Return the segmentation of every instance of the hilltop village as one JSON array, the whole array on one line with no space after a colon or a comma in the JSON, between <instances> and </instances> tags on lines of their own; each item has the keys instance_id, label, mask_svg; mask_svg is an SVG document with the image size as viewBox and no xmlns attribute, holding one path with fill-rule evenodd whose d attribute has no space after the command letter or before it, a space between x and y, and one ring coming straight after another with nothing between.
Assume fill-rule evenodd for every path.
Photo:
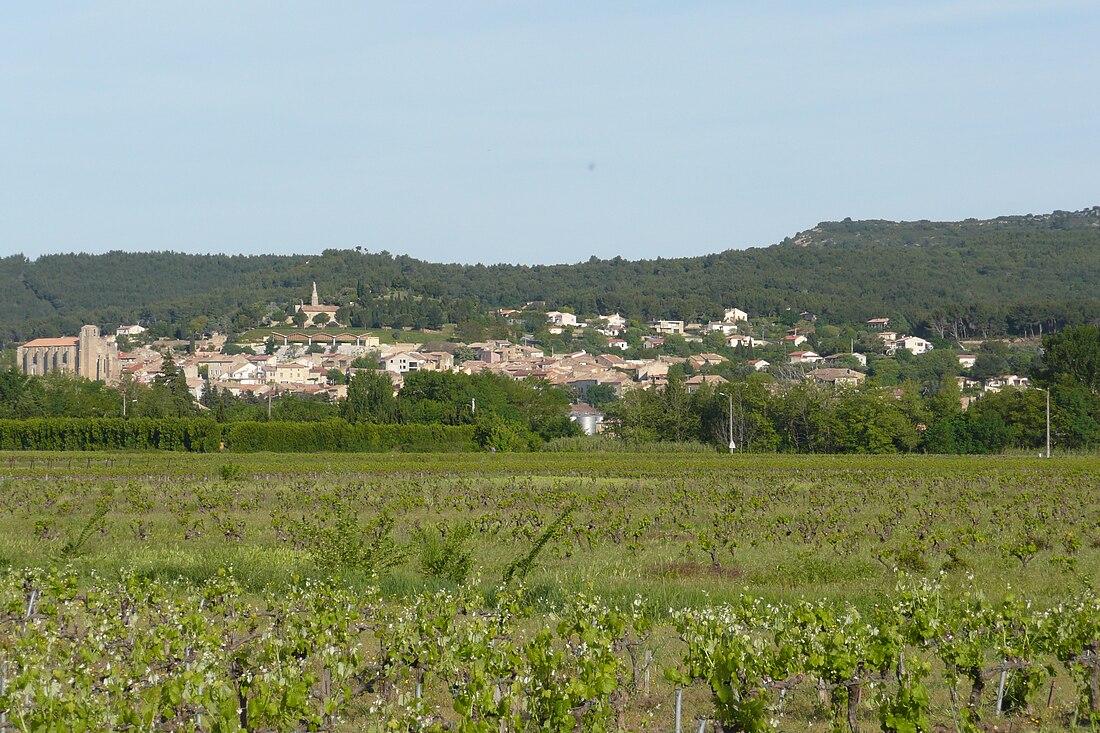
<instances>
[{"instance_id":1,"label":"hilltop village","mask_svg":"<svg viewBox=\"0 0 1100 733\"><path fill-rule=\"evenodd\" d=\"M722 318L706 322L659 319L638 323L617 313L588 315L542 308L541 303L530 303L522 309L501 309L492 313L498 321L522 331L534 321L544 325L513 340L492 338L468 342L439 330L372 332L347 328L337 320L340 307L322 303L314 282L309 301L294 304L286 321L232 339L220 333L202 333L193 341L149 339L143 324L120 325L113 334L101 335L97 326L86 326L77 337L35 339L18 347L18 368L25 374L71 373L115 385L128 382L151 384L163 371L165 358L171 358L198 402L209 389L263 400L290 394L333 400L346 399L349 378L358 370L384 370L399 393L407 373L420 371L493 372L515 379L539 379L568 390L574 402L573 413L590 430L601 418L597 408L631 390L662 388L672 377L681 379L687 392L759 373L778 383L804 380L827 386L859 385L870 376L889 377L890 370L936 350L936 343L904 332L887 317L875 317L858 324L819 326L813 313L787 313L781 318L755 317L736 307L722 308ZM954 361L964 407L984 393L1029 386L1028 378L1007 371L1013 360L1002 346L967 342L973 350L962 351L941 340L939 359Z\"/></svg>"}]
</instances>

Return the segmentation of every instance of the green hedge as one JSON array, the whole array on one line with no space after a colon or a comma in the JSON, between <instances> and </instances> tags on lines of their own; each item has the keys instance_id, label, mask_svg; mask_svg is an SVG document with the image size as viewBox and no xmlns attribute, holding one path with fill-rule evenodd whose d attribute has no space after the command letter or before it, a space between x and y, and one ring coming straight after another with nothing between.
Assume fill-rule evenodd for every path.
<instances>
[{"instance_id":1,"label":"green hedge","mask_svg":"<svg viewBox=\"0 0 1100 733\"><path fill-rule=\"evenodd\" d=\"M351 424L341 420L318 422L253 422L221 424L209 419L169 418L160 419L82 418L42 418L22 420L0 420L0 450L112 450L125 449L197 452L216 452L222 449L235 452L271 451L276 452L371 452L394 451L427 452L476 450L472 426Z\"/></svg>"},{"instance_id":2,"label":"green hedge","mask_svg":"<svg viewBox=\"0 0 1100 733\"><path fill-rule=\"evenodd\" d=\"M22 420L0 420L0 450L49 450L53 451L84 450L146 449L198 452L217 451L221 440L221 427L215 421L202 419L104 418L38 418Z\"/></svg>"},{"instance_id":3,"label":"green hedge","mask_svg":"<svg viewBox=\"0 0 1100 733\"><path fill-rule=\"evenodd\" d=\"M318 422L248 422L227 424L225 434L226 449L235 452L271 451L276 452L381 452L398 450L408 452L439 452L476 450L472 426L446 426L435 424L406 424L386 425L361 423L351 424L341 419Z\"/></svg>"}]
</instances>

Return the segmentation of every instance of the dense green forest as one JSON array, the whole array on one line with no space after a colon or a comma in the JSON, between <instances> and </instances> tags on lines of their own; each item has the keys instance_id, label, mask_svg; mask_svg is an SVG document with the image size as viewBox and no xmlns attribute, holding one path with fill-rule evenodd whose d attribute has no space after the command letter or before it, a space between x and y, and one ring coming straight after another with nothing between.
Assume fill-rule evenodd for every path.
<instances>
[{"instance_id":1,"label":"dense green forest","mask_svg":"<svg viewBox=\"0 0 1100 733\"><path fill-rule=\"evenodd\" d=\"M930 334L955 337L1040 333L1100 318L1100 206L1083 211L947 223L929 222L849 221L824 223L773 246L695 257L632 261L619 258L553 266L436 264L382 252L327 250L319 255L269 256L190 255L170 252L47 255L34 260L18 255L0 259L0 343L75 332L83 322L111 327L135 321L178 332L203 315L213 329L240 331L284 315L288 306L309 294L310 282L318 282L323 300L343 306L344 321L363 327L436 326L441 323L484 320L488 310L536 301L582 313L619 311L631 317L707 318L717 316L723 306L736 306L755 314L778 314L788 309L813 312L828 323L853 322L880 315L897 317Z\"/></svg>"}]
</instances>

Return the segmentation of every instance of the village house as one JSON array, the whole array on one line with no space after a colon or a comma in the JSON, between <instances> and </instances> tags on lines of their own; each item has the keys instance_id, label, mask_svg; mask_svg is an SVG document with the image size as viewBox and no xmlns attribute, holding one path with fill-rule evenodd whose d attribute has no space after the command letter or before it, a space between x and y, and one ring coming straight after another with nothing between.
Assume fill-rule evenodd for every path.
<instances>
[{"instance_id":1,"label":"village house","mask_svg":"<svg viewBox=\"0 0 1100 733\"><path fill-rule=\"evenodd\" d=\"M600 319L604 321L609 328L624 329L626 326L628 320L617 312L607 316L601 316Z\"/></svg>"},{"instance_id":2,"label":"village house","mask_svg":"<svg viewBox=\"0 0 1100 733\"><path fill-rule=\"evenodd\" d=\"M770 367L770 363L765 360L761 359L748 360L747 365L757 371L761 371L765 370Z\"/></svg>"},{"instance_id":3,"label":"village house","mask_svg":"<svg viewBox=\"0 0 1100 733\"><path fill-rule=\"evenodd\" d=\"M212 380L224 380L229 378L228 374L248 364L247 358L242 355L233 356L217 355L215 356L204 357L197 360L197 366L200 370L205 368L208 378Z\"/></svg>"},{"instance_id":4,"label":"village house","mask_svg":"<svg viewBox=\"0 0 1100 733\"><path fill-rule=\"evenodd\" d=\"M906 349L916 356L930 351L934 348L932 343L919 337L911 336L905 336L887 344L887 353L892 354L901 349Z\"/></svg>"},{"instance_id":5,"label":"village house","mask_svg":"<svg viewBox=\"0 0 1100 733\"><path fill-rule=\"evenodd\" d=\"M607 327L597 328L596 331L601 334L613 338L619 338L625 333L626 329L622 326L605 326Z\"/></svg>"},{"instance_id":6,"label":"village house","mask_svg":"<svg viewBox=\"0 0 1100 733\"><path fill-rule=\"evenodd\" d=\"M384 370L391 372L404 373L412 371L419 371L429 360L419 353L414 351L407 352L398 352L382 358L381 363Z\"/></svg>"},{"instance_id":7,"label":"village house","mask_svg":"<svg viewBox=\"0 0 1100 733\"><path fill-rule=\"evenodd\" d=\"M665 338L651 337L644 337L642 341L642 347L646 349L656 349L662 347L665 342Z\"/></svg>"},{"instance_id":8,"label":"village house","mask_svg":"<svg viewBox=\"0 0 1100 733\"><path fill-rule=\"evenodd\" d=\"M998 392L1005 388L1024 389L1029 389L1031 385L1028 378L1010 374L985 380L982 391L994 393Z\"/></svg>"},{"instance_id":9,"label":"village house","mask_svg":"<svg viewBox=\"0 0 1100 733\"><path fill-rule=\"evenodd\" d=\"M556 311L549 311L546 315L548 322L558 327L577 326L578 322L576 315L571 313Z\"/></svg>"},{"instance_id":10,"label":"village house","mask_svg":"<svg viewBox=\"0 0 1100 733\"><path fill-rule=\"evenodd\" d=\"M681 320L659 320L650 323L649 325L652 331L656 333L668 335L683 335L684 331L684 322Z\"/></svg>"},{"instance_id":11,"label":"village house","mask_svg":"<svg viewBox=\"0 0 1100 733\"><path fill-rule=\"evenodd\" d=\"M735 323L731 323L715 321L710 321L704 328L704 333L710 334L708 333L720 332L727 336L737 332L738 327Z\"/></svg>"},{"instance_id":12,"label":"village house","mask_svg":"<svg viewBox=\"0 0 1100 733\"><path fill-rule=\"evenodd\" d=\"M808 340L806 336L797 333L784 336L783 341L785 345L793 346L797 347L807 342Z\"/></svg>"},{"instance_id":13,"label":"village house","mask_svg":"<svg viewBox=\"0 0 1100 733\"><path fill-rule=\"evenodd\" d=\"M789 353L789 364L814 363L821 361L822 357L814 351L808 350L803 350Z\"/></svg>"},{"instance_id":14,"label":"village house","mask_svg":"<svg viewBox=\"0 0 1100 733\"><path fill-rule=\"evenodd\" d=\"M854 360L864 367L867 367L867 358L865 354L854 352L849 353L845 353L829 355L823 357L822 361L827 362L836 362L845 359L850 359Z\"/></svg>"},{"instance_id":15,"label":"village house","mask_svg":"<svg viewBox=\"0 0 1100 733\"><path fill-rule=\"evenodd\" d=\"M423 368L433 371L449 371L453 369L454 365L454 359L453 355L447 352L417 352L426 359Z\"/></svg>"},{"instance_id":16,"label":"village house","mask_svg":"<svg viewBox=\"0 0 1100 733\"><path fill-rule=\"evenodd\" d=\"M865 379L866 375L862 373L851 369L843 368L818 368L811 371L807 374L808 378L819 384L840 385L857 385L862 383Z\"/></svg>"},{"instance_id":17,"label":"village house","mask_svg":"<svg viewBox=\"0 0 1100 733\"><path fill-rule=\"evenodd\" d=\"M140 325L136 324L132 325L120 325L116 331L116 336L125 336L127 337L138 336L146 332L147 329Z\"/></svg>"},{"instance_id":18,"label":"village house","mask_svg":"<svg viewBox=\"0 0 1100 733\"><path fill-rule=\"evenodd\" d=\"M687 393L694 393L704 386L716 387L729 382L725 378L719 375L694 375L684 380L684 388Z\"/></svg>"},{"instance_id":19,"label":"village house","mask_svg":"<svg viewBox=\"0 0 1100 733\"><path fill-rule=\"evenodd\" d=\"M751 348L756 346L760 343L751 336L735 334L728 337L726 341L728 347L733 348L742 347L747 347Z\"/></svg>"},{"instance_id":20,"label":"village house","mask_svg":"<svg viewBox=\"0 0 1100 733\"><path fill-rule=\"evenodd\" d=\"M607 347L613 349L617 349L623 351L627 350L629 348L629 344L626 340L618 338L613 338L608 340Z\"/></svg>"},{"instance_id":21,"label":"village house","mask_svg":"<svg viewBox=\"0 0 1100 733\"><path fill-rule=\"evenodd\" d=\"M724 311L723 321L729 323L744 322L748 322L748 313L737 308L729 308Z\"/></svg>"},{"instance_id":22,"label":"village house","mask_svg":"<svg viewBox=\"0 0 1100 733\"><path fill-rule=\"evenodd\" d=\"M267 384L259 384L231 382L216 385L219 391L226 391L235 397L248 396L250 395L259 398L265 397L270 393L274 392L275 387Z\"/></svg>"},{"instance_id":23,"label":"village house","mask_svg":"<svg viewBox=\"0 0 1100 733\"><path fill-rule=\"evenodd\" d=\"M865 322L868 327L875 330L884 331L889 325L890 319L886 317L871 318Z\"/></svg>"},{"instance_id":24,"label":"village house","mask_svg":"<svg viewBox=\"0 0 1100 733\"><path fill-rule=\"evenodd\" d=\"M238 363L233 365L223 378L224 381L229 381L243 383L258 383L262 380L263 374L263 364L245 359L243 363Z\"/></svg>"},{"instance_id":25,"label":"village house","mask_svg":"<svg viewBox=\"0 0 1100 733\"><path fill-rule=\"evenodd\" d=\"M958 354L957 359L959 364L962 368L969 369L975 365L977 356L973 354Z\"/></svg>"},{"instance_id":26,"label":"village house","mask_svg":"<svg viewBox=\"0 0 1100 733\"><path fill-rule=\"evenodd\" d=\"M655 360L644 362L636 368L636 381L651 381L658 377L667 377L669 369L671 365L667 362Z\"/></svg>"},{"instance_id":27,"label":"village house","mask_svg":"<svg viewBox=\"0 0 1100 733\"><path fill-rule=\"evenodd\" d=\"M688 357L688 362L694 369L699 370L712 366L716 366L727 361L724 357L718 354L710 353L701 353Z\"/></svg>"},{"instance_id":28,"label":"village house","mask_svg":"<svg viewBox=\"0 0 1100 733\"><path fill-rule=\"evenodd\" d=\"M982 382L980 380L976 380L963 376L957 376L956 380L961 391L974 390L981 390L983 386Z\"/></svg>"},{"instance_id":29,"label":"village house","mask_svg":"<svg viewBox=\"0 0 1100 733\"><path fill-rule=\"evenodd\" d=\"M282 386L297 383L307 383L312 365L295 361L293 362L278 363L271 367L267 367L264 372L266 381Z\"/></svg>"},{"instance_id":30,"label":"village house","mask_svg":"<svg viewBox=\"0 0 1100 733\"><path fill-rule=\"evenodd\" d=\"M190 392L195 401L201 400L207 387L207 383L206 380L198 378L187 378L185 379L188 391Z\"/></svg>"}]
</instances>

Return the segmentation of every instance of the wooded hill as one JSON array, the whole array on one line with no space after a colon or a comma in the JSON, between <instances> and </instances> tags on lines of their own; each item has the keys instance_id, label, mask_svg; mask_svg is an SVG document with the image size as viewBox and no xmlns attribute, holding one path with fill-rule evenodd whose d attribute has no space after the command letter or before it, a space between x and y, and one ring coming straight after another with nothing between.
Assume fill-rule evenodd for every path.
<instances>
[{"instance_id":1,"label":"wooded hill","mask_svg":"<svg viewBox=\"0 0 1100 733\"><path fill-rule=\"evenodd\" d=\"M720 315L722 308L736 306L754 314L780 314L787 310L812 312L828 323L856 322L883 315L908 321L915 329L967 335L1028 334L1100 318L1100 206L1082 211L951 222L844 221L823 223L773 246L694 257L632 261L621 258L551 266L438 264L386 253L329 249L319 255L268 256L191 255L171 252L48 255L32 261L21 255L0 259L0 343L73 333L85 322L112 329L123 323L166 323L182 329L196 316L206 316L212 329L244 330L309 295L310 283L316 281L325 302L358 306L348 312L360 326L371 328L483 319L491 308L520 306L529 301L545 301L546 307L589 313L618 311L636 318L709 319Z\"/></svg>"}]
</instances>

